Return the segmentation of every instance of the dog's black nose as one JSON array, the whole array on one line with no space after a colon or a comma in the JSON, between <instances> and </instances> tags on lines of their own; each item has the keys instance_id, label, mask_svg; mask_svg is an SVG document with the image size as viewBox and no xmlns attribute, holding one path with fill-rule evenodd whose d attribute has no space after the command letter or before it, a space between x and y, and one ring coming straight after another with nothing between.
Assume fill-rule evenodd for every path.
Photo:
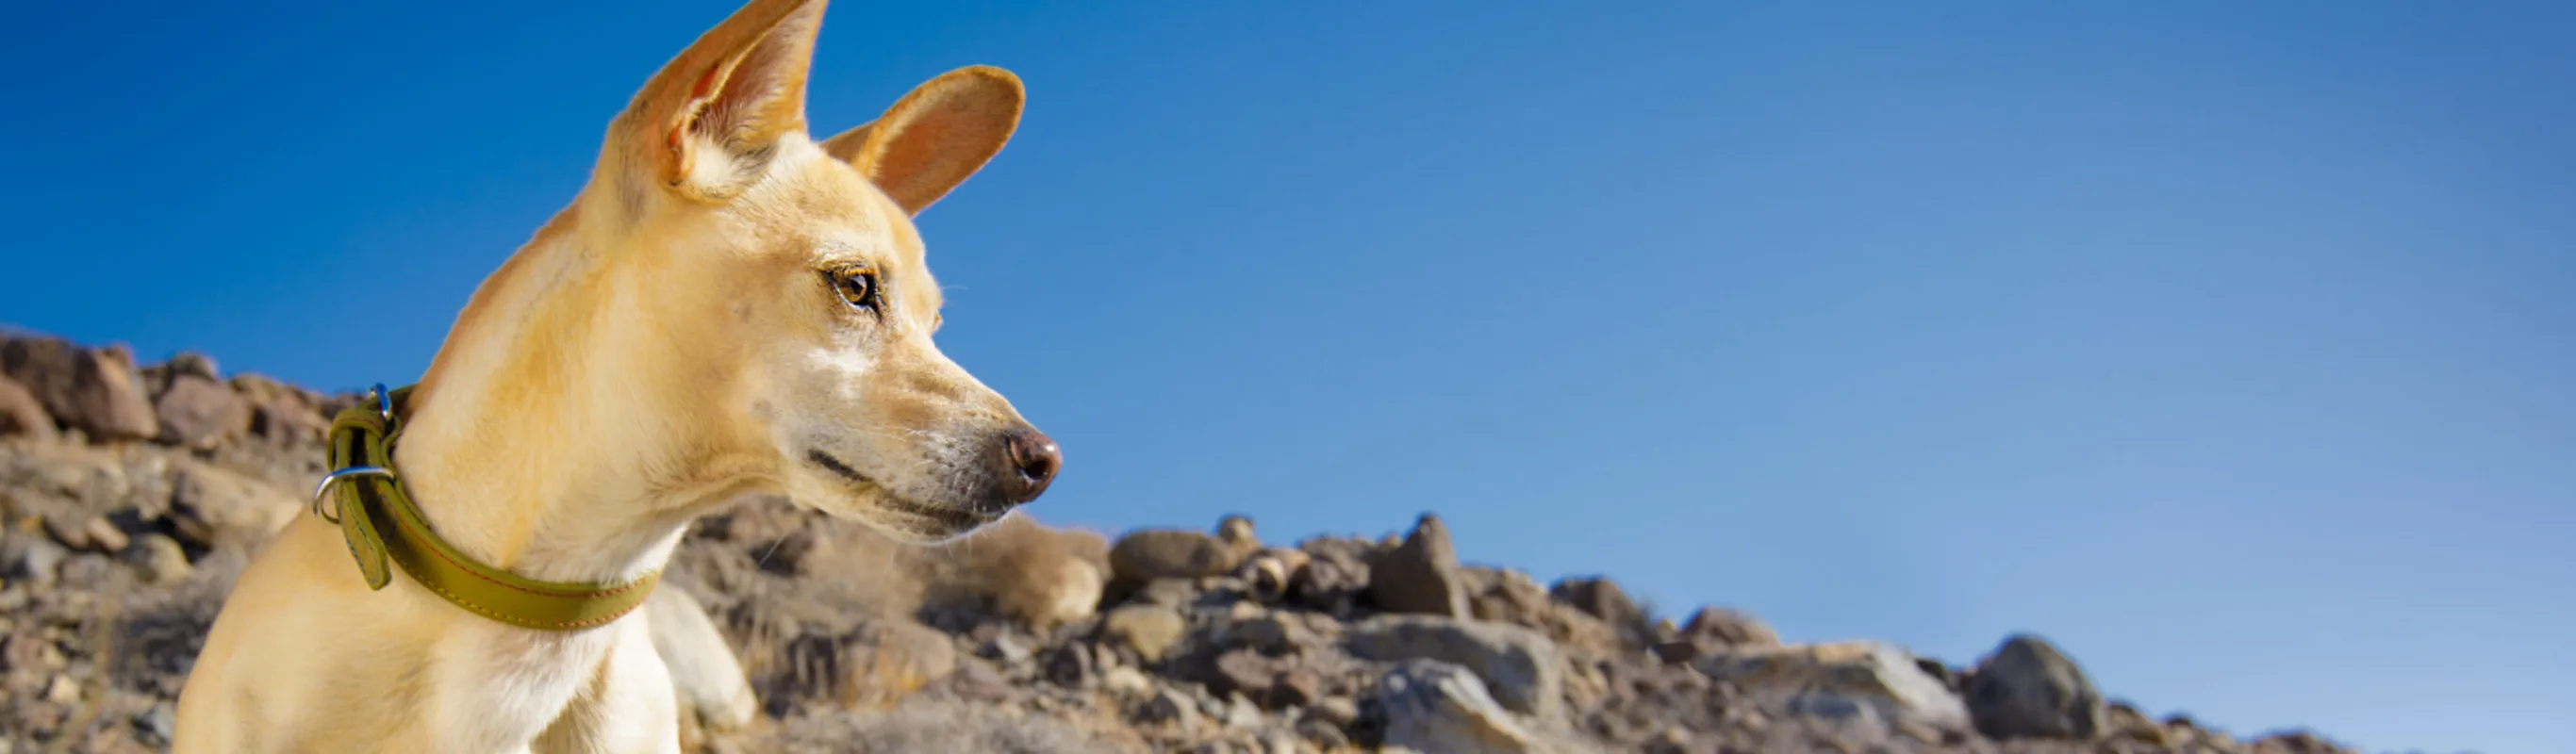
<instances>
[{"instance_id":1,"label":"dog's black nose","mask_svg":"<svg viewBox=\"0 0 2576 754\"><path fill-rule=\"evenodd\" d=\"M1033 428L1024 426L1006 433L1005 439L1007 467L999 480L1003 498L1012 504L1026 503L1039 497L1046 489L1061 466L1061 455L1057 444L1045 434Z\"/></svg>"}]
</instances>

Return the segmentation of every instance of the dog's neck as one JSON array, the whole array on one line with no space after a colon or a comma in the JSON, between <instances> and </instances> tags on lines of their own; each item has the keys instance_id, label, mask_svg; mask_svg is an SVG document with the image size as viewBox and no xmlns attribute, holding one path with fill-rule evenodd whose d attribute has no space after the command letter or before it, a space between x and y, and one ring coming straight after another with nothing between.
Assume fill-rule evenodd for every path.
<instances>
[{"instance_id":1,"label":"dog's neck","mask_svg":"<svg viewBox=\"0 0 2576 754\"><path fill-rule=\"evenodd\" d=\"M664 565L690 520L743 493L752 462L713 453L700 434L668 417L685 412L663 410L691 389L676 377L610 357L620 340L649 336L635 323L599 316L610 278L578 224L580 204L558 216L476 291L417 389L394 457L399 473L432 527L466 555L524 577L552 581L611 582L633 579Z\"/></svg>"}]
</instances>

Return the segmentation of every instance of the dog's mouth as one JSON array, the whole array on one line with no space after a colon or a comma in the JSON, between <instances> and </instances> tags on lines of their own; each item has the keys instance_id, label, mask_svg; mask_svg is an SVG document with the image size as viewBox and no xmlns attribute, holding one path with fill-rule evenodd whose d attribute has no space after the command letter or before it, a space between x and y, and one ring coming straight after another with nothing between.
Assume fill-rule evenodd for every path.
<instances>
[{"instance_id":1,"label":"dog's mouth","mask_svg":"<svg viewBox=\"0 0 2576 754\"><path fill-rule=\"evenodd\" d=\"M876 511L892 515L901 520L887 523L925 537L940 538L957 535L999 520L1007 511L990 515L916 502L896 494L885 485L857 470L849 464L819 449L809 449L806 460L813 465L830 472L855 486L876 492Z\"/></svg>"}]
</instances>

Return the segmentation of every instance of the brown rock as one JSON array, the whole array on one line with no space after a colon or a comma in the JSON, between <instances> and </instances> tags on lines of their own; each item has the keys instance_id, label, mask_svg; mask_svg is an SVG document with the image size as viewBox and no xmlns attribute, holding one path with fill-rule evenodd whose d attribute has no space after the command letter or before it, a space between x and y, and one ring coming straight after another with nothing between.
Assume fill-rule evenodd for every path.
<instances>
[{"instance_id":1,"label":"brown rock","mask_svg":"<svg viewBox=\"0 0 2576 754\"><path fill-rule=\"evenodd\" d=\"M1495 701L1477 675L1455 665L1429 660L1413 660L1399 665L1379 679L1375 702L1386 717L1385 745L1425 752L1498 753L1540 751L1535 738Z\"/></svg>"},{"instance_id":2,"label":"brown rock","mask_svg":"<svg viewBox=\"0 0 2576 754\"><path fill-rule=\"evenodd\" d=\"M1967 706L1979 732L1996 739L2032 738L2090 740L2107 730L2105 702L2081 668L2045 640L2032 635L2015 635L1977 666L1965 684Z\"/></svg>"},{"instance_id":3,"label":"brown rock","mask_svg":"<svg viewBox=\"0 0 2576 754\"><path fill-rule=\"evenodd\" d=\"M83 349L55 338L12 339L0 345L0 371L24 387L56 420L96 440L136 440L149 438L158 433L158 421L142 390L130 350L119 344L99 349Z\"/></svg>"},{"instance_id":4,"label":"brown rock","mask_svg":"<svg viewBox=\"0 0 2576 754\"><path fill-rule=\"evenodd\" d=\"M1310 667L1295 666L1280 674L1273 689L1275 707L1305 706L1314 704L1324 697L1324 678L1320 672Z\"/></svg>"},{"instance_id":5,"label":"brown rock","mask_svg":"<svg viewBox=\"0 0 2576 754\"><path fill-rule=\"evenodd\" d=\"M162 367L173 376L191 376L211 381L221 381L221 377L215 361L211 357L197 351L182 351L172 356Z\"/></svg>"},{"instance_id":6,"label":"brown rock","mask_svg":"<svg viewBox=\"0 0 2576 754\"><path fill-rule=\"evenodd\" d=\"M163 534L153 533L144 536L141 540L138 555L146 572L154 583L169 584L183 580L192 572L192 566L183 548L177 541Z\"/></svg>"},{"instance_id":7,"label":"brown rock","mask_svg":"<svg viewBox=\"0 0 2576 754\"><path fill-rule=\"evenodd\" d=\"M90 518L84 525L84 530L90 543L100 551L110 553L123 552L130 544L130 537L104 516Z\"/></svg>"},{"instance_id":8,"label":"brown rock","mask_svg":"<svg viewBox=\"0 0 2576 754\"><path fill-rule=\"evenodd\" d=\"M183 462L175 465L171 497L172 518L180 536L202 546L258 543L267 539L305 509L298 501L268 485L244 478L228 470Z\"/></svg>"},{"instance_id":9,"label":"brown rock","mask_svg":"<svg viewBox=\"0 0 2576 754\"><path fill-rule=\"evenodd\" d=\"M22 435L48 441L55 439L58 433L52 418L39 401L23 386L4 375L0 375L0 437Z\"/></svg>"},{"instance_id":10,"label":"brown rock","mask_svg":"<svg viewBox=\"0 0 2576 754\"><path fill-rule=\"evenodd\" d=\"M1868 712L1892 723L1912 722L1948 730L1964 729L1969 725L1967 708L1946 686L1920 669L1911 654L1889 644L1861 641L1781 647L1741 647L1694 661L1693 667L1715 680L1733 683L1751 697L1787 703L1798 714L1839 720Z\"/></svg>"},{"instance_id":11,"label":"brown rock","mask_svg":"<svg viewBox=\"0 0 2576 754\"><path fill-rule=\"evenodd\" d=\"M65 547L77 550L88 549L94 544L85 520L77 524L68 516L47 516L42 521L42 527L51 538Z\"/></svg>"},{"instance_id":12,"label":"brown rock","mask_svg":"<svg viewBox=\"0 0 2576 754\"><path fill-rule=\"evenodd\" d=\"M1086 688L1098 677L1098 661L1089 644L1076 642L1056 646L1046 650L1041 660L1041 671L1050 682L1069 688Z\"/></svg>"},{"instance_id":13,"label":"brown rock","mask_svg":"<svg viewBox=\"0 0 2576 754\"><path fill-rule=\"evenodd\" d=\"M1612 626L1624 639L1643 644L1652 632L1645 613L1615 582L1603 576L1561 579L1550 591L1550 596L1556 600L1570 605Z\"/></svg>"},{"instance_id":14,"label":"brown rock","mask_svg":"<svg viewBox=\"0 0 2576 754\"><path fill-rule=\"evenodd\" d=\"M1253 599L1266 603L1281 600L1288 595L1292 581L1310 562L1310 556L1299 550L1284 548L1264 548L1253 551L1235 570L1234 576L1247 584L1248 592Z\"/></svg>"},{"instance_id":15,"label":"brown rock","mask_svg":"<svg viewBox=\"0 0 2576 754\"><path fill-rule=\"evenodd\" d=\"M949 676L959 668L956 646L947 634L910 620L893 620L880 623L864 634L848 653L851 659L847 682L840 691L840 701L845 707L882 708L891 705L927 685Z\"/></svg>"},{"instance_id":16,"label":"brown rock","mask_svg":"<svg viewBox=\"0 0 2576 754\"><path fill-rule=\"evenodd\" d=\"M1370 567L1369 598L1386 612L1435 615L1463 619L1473 617L1467 587L1462 581L1455 551L1444 525L1435 514L1425 513L1419 517L1413 530L1398 547L1379 557Z\"/></svg>"},{"instance_id":17,"label":"brown rock","mask_svg":"<svg viewBox=\"0 0 2576 754\"><path fill-rule=\"evenodd\" d=\"M1512 711L1549 718L1559 709L1562 684L1562 656L1553 642L1537 632L1519 626L1412 615L1384 615L1347 627L1342 647L1353 656L1385 662L1424 659L1461 667L1477 676L1493 698Z\"/></svg>"},{"instance_id":18,"label":"brown rock","mask_svg":"<svg viewBox=\"0 0 2576 754\"><path fill-rule=\"evenodd\" d=\"M1219 694L1238 693L1266 707L1273 707L1273 691L1279 676L1288 668L1285 663L1250 650L1238 649L1221 654L1215 661L1215 672L1210 684L1210 691Z\"/></svg>"},{"instance_id":19,"label":"brown rock","mask_svg":"<svg viewBox=\"0 0 2576 754\"><path fill-rule=\"evenodd\" d=\"M1654 653L1666 663L1686 663L1705 656L1720 654L1736 648L1756 648L1781 646L1777 635L1767 624L1755 617L1739 611L1712 606L1700 608L1679 632L1679 638L1653 645Z\"/></svg>"},{"instance_id":20,"label":"brown rock","mask_svg":"<svg viewBox=\"0 0 2576 754\"><path fill-rule=\"evenodd\" d=\"M1127 605L1111 611L1103 617L1099 628L1103 642L1132 649L1145 663L1157 662L1167 650L1181 638L1187 626L1178 611L1168 607L1152 605Z\"/></svg>"},{"instance_id":21,"label":"brown rock","mask_svg":"<svg viewBox=\"0 0 2576 754\"><path fill-rule=\"evenodd\" d=\"M1137 585L1161 578L1193 579L1226 574L1236 565L1228 546L1217 537L1206 533L1172 529L1151 529L1132 532L1118 539L1109 554L1113 580L1122 584Z\"/></svg>"},{"instance_id":22,"label":"brown rock","mask_svg":"<svg viewBox=\"0 0 2576 754\"><path fill-rule=\"evenodd\" d=\"M247 431L251 413L247 405L227 387L209 378L186 374L175 374L168 388L160 393L155 403L160 429L159 439L165 443L194 448L207 447L226 437Z\"/></svg>"},{"instance_id":23,"label":"brown rock","mask_svg":"<svg viewBox=\"0 0 2576 754\"><path fill-rule=\"evenodd\" d=\"M1278 656L1302 651L1316 644L1315 637L1303 620L1293 620L1276 612L1254 616L1234 623L1227 629L1226 640L1229 645L1249 649L1270 656Z\"/></svg>"},{"instance_id":24,"label":"brown rock","mask_svg":"<svg viewBox=\"0 0 2576 754\"><path fill-rule=\"evenodd\" d=\"M2106 720L2111 735L2158 747L2169 745L2174 742L2166 729L2131 705L2119 703L2111 703L2106 706Z\"/></svg>"}]
</instances>

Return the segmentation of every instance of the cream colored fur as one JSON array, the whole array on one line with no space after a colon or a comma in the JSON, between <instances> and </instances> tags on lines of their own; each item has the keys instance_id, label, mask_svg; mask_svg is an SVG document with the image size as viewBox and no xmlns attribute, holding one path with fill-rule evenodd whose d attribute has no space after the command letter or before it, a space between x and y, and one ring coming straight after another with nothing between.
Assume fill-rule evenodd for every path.
<instances>
[{"instance_id":1,"label":"cream colored fur","mask_svg":"<svg viewBox=\"0 0 2576 754\"><path fill-rule=\"evenodd\" d=\"M624 580L662 567L689 521L747 495L783 494L808 507L866 522L906 542L935 542L967 534L1044 491L1056 452L1007 402L940 353L932 342L942 301L910 218L989 161L1015 129L1023 101L1019 80L998 68L962 68L921 85L872 123L817 143L804 129L805 76L824 0L753 0L671 61L612 123L591 180L574 201L475 291L422 380L396 464L434 528L470 556L529 578L560 581ZM669 752L678 749L673 693L640 611L596 629L556 633L515 628L465 613L399 575L381 592L366 589L335 527L305 516L286 527L243 574L213 627L180 699L174 752ZM879 295L853 295L864 277Z\"/></svg>"}]
</instances>

